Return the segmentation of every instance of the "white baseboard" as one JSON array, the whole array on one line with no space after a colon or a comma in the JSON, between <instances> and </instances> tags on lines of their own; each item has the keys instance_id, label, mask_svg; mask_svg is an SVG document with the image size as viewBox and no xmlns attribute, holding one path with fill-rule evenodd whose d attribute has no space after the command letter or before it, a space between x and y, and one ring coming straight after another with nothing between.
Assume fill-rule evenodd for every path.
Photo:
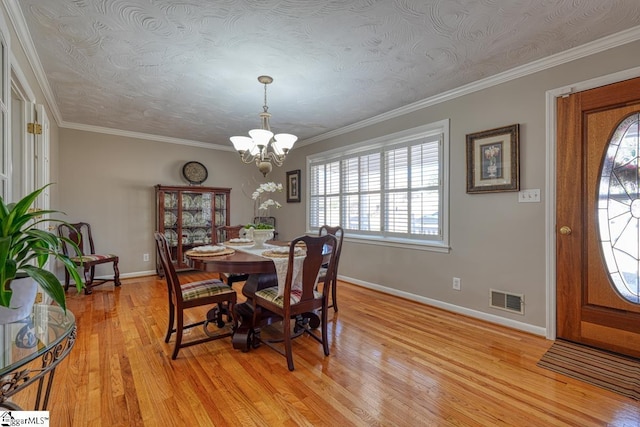
<instances>
[{"instance_id":1,"label":"white baseboard","mask_svg":"<svg viewBox=\"0 0 640 427\"><path fill-rule=\"evenodd\" d=\"M120 279L126 278L130 278L148 276L157 274L156 270L154 269L155 270L142 271L138 272L126 273L120 275ZM104 276L107 278L110 276Z\"/></svg>"},{"instance_id":2,"label":"white baseboard","mask_svg":"<svg viewBox=\"0 0 640 427\"><path fill-rule=\"evenodd\" d=\"M456 313L464 315L514 329L542 336L546 336L546 328L540 327L525 323L516 321L498 316L485 313L459 306L413 294L395 289L364 281L339 275L339 279L352 284L384 293L404 298L413 301L418 302Z\"/></svg>"},{"instance_id":3,"label":"white baseboard","mask_svg":"<svg viewBox=\"0 0 640 427\"><path fill-rule=\"evenodd\" d=\"M152 270L126 273L120 274L120 279L125 279L129 278L142 277L146 276L157 275L156 269ZM109 280L113 278L113 274L109 275L97 276L93 280L102 280L106 279ZM69 285L75 286L75 281L71 280Z\"/></svg>"}]
</instances>

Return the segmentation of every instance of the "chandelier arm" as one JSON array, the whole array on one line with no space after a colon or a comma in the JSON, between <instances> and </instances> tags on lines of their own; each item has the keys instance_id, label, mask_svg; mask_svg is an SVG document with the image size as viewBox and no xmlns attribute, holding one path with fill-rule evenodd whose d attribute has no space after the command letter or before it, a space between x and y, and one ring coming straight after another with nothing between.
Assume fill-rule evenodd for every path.
<instances>
[{"instance_id":1,"label":"chandelier arm","mask_svg":"<svg viewBox=\"0 0 640 427\"><path fill-rule=\"evenodd\" d=\"M245 151L243 152L239 152L241 161L246 164L249 164L255 161L256 160L256 156L252 155L249 151Z\"/></svg>"},{"instance_id":2,"label":"chandelier arm","mask_svg":"<svg viewBox=\"0 0 640 427\"><path fill-rule=\"evenodd\" d=\"M283 166L285 158L285 156L281 155L279 155L271 151L266 152L268 158L277 166L279 167Z\"/></svg>"}]
</instances>

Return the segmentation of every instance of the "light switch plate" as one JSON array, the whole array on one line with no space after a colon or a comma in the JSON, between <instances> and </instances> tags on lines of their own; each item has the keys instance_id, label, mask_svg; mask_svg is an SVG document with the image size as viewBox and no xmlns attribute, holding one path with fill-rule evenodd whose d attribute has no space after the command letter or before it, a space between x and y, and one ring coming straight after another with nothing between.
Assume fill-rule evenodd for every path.
<instances>
[{"instance_id":1,"label":"light switch plate","mask_svg":"<svg viewBox=\"0 0 640 427\"><path fill-rule=\"evenodd\" d=\"M523 203L540 202L540 189L526 189L528 190L523 190L519 191L518 196L518 201L519 203Z\"/></svg>"}]
</instances>

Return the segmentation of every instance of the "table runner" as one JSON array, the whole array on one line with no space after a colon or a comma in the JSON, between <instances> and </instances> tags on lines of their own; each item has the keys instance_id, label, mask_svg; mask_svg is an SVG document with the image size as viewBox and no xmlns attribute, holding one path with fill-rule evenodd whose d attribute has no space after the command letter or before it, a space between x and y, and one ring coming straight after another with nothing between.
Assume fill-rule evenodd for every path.
<instances>
[{"instance_id":1,"label":"table runner","mask_svg":"<svg viewBox=\"0 0 640 427\"><path fill-rule=\"evenodd\" d=\"M282 296L284 294L284 290L288 268L288 257L271 257L263 255L263 253L271 249L281 249L281 246L265 244L265 248L257 249L250 246L241 246L235 245L227 247L240 251L270 259L274 264L277 276L278 284L278 296ZM292 289L302 289L302 274L303 262L307 255L303 255L294 257Z\"/></svg>"}]
</instances>

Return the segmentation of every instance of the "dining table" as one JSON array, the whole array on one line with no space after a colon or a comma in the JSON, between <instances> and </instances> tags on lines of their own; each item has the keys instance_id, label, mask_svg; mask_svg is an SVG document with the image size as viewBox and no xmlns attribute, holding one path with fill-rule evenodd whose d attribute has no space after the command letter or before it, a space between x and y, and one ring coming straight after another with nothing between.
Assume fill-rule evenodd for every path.
<instances>
[{"instance_id":1,"label":"dining table","mask_svg":"<svg viewBox=\"0 0 640 427\"><path fill-rule=\"evenodd\" d=\"M257 326L263 326L279 319L272 313L263 311L261 317L258 321L259 325L254 325L253 316L254 312L253 299L255 293L260 290L275 286L283 287L286 274L286 266L289 257L269 257L262 254L271 250L275 251L289 246L289 241L267 241L264 248L257 249L249 246L222 244L231 253L213 254L209 256L205 253L197 254L187 252L185 255L190 266L195 269L206 272L248 274L248 278L242 288L242 294L246 297L246 301L235 305L233 315L238 319L238 324L232 338L233 347L247 352L252 346L257 346L255 335ZM310 325L316 327L321 323L316 313L307 313L307 317ZM215 319L217 308L213 308L207 316L207 318Z\"/></svg>"}]
</instances>

